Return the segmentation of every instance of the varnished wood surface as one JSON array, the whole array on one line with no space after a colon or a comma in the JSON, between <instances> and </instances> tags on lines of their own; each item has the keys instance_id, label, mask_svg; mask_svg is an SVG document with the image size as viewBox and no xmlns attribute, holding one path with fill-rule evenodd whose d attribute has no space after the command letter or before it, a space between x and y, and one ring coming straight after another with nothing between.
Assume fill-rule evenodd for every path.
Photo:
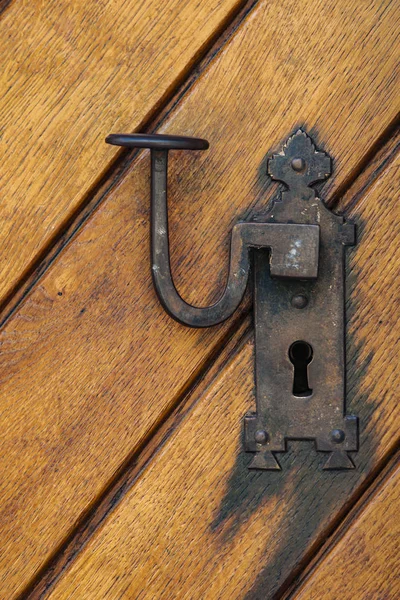
<instances>
[{"instance_id":1,"label":"varnished wood surface","mask_svg":"<svg viewBox=\"0 0 400 600\"><path fill-rule=\"evenodd\" d=\"M165 417L222 341L232 323L209 331L192 331L175 324L158 306L151 284L148 251L148 157L142 154L133 162L123 181L118 181L98 211L63 252L1 333L0 376L2 405L2 462L7 474L1 500L3 594L10 598L25 586L41 565L48 559L117 472L121 464L150 436L154 427ZM276 187L270 185L265 173L265 154L280 145L294 127L304 124L336 159L334 176L324 191L329 200L356 172L380 136L391 123L398 109L396 98L394 27L396 14L390 2L353 7L344 2L315 2L299 7L298 3L260 2L165 120L162 131L197 134L209 138L213 148L203 155L176 153L171 159L171 232L174 270L179 288L188 300L199 304L209 302L223 289L229 231L235 220L263 210ZM362 45L368 52L368 60L354 49ZM231 437L240 442L235 429Z\"/></svg>"},{"instance_id":2,"label":"varnished wood surface","mask_svg":"<svg viewBox=\"0 0 400 600\"><path fill-rule=\"evenodd\" d=\"M124 130L131 131L142 126L190 70L195 60L241 4L238 0L201 1L151 0L142 3L135 0L53 0L45 2L15 0L3 13L0 24L1 53L0 208L0 248L0 302L4 299L85 197L116 156L119 149L105 145L104 137L113 131Z\"/></svg>"},{"instance_id":3,"label":"varnished wood surface","mask_svg":"<svg viewBox=\"0 0 400 600\"><path fill-rule=\"evenodd\" d=\"M363 512L353 523L297 594L292 596L293 600L365 600L394 600L400 597L400 562L399 558L400 544L400 521L399 517L400 501L400 465L394 471L364 508Z\"/></svg>"},{"instance_id":4,"label":"varnished wood surface","mask_svg":"<svg viewBox=\"0 0 400 600\"><path fill-rule=\"evenodd\" d=\"M316 453L311 443L291 443L289 452L280 456L283 472L256 472L247 470L251 457L242 451L242 416L255 406L253 387L253 347L251 338L214 381L209 383L192 402L193 408L108 519L89 542L49 596L53 600L79 597L87 599L140 598L226 598L266 600L273 597L315 544L324 539L346 504L350 502L398 442L398 401L399 375L394 348L398 342L399 330L396 301L396 273L399 262L398 230L395 221L397 206L393 200L400 184L399 156L353 208L351 215L359 226L359 244L351 252L349 263L348 412L360 417L360 451L354 455L356 470L344 472L321 471L326 456Z\"/></svg>"}]
</instances>

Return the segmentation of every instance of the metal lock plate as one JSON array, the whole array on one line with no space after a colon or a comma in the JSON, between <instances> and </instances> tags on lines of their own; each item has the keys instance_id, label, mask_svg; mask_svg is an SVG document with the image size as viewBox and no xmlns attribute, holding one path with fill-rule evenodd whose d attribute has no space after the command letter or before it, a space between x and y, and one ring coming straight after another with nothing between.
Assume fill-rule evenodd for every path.
<instances>
[{"instance_id":1,"label":"metal lock plate","mask_svg":"<svg viewBox=\"0 0 400 600\"><path fill-rule=\"evenodd\" d=\"M255 344L257 411L245 417L245 442L247 450L256 454L249 468L280 469L274 453L285 451L288 439L302 439L315 440L316 450L330 453L324 469L345 469L355 467L346 452L358 450L357 418L345 415L344 247L355 243L355 226L329 211L310 186L314 182L327 178L331 173L330 159L326 154L316 151L309 137L298 131L287 143L281 154L276 155L269 161L268 172L273 179L281 181L289 187L283 192L281 201L275 201L267 218L268 222L318 223L320 233L318 278L307 281L302 277L285 281L273 278L268 271L268 255L263 249L254 253L254 276Z\"/></svg>"},{"instance_id":2,"label":"metal lock plate","mask_svg":"<svg viewBox=\"0 0 400 600\"><path fill-rule=\"evenodd\" d=\"M207 149L207 140L160 135L118 134L106 138L109 143L131 147L149 147L152 153L151 172L151 244L153 281L161 303L169 314L181 323L193 327L206 327L218 324L231 316L241 301L246 288L251 264L254 272L254 302L256 411L245 416L245 448L255 454L248 468L270 470L280 469L275 453L284 452L289 439L314 440L317 451L329 452L324 469L346 469L355 467L347 452L358 450L357 417L345 415L345 387L344 254L345 246L355 244L355 226L329 210L310 186L325 179L331 174L331 159L327 154L317 151L310 137L299 129L287 142L281 152L269 159L268 172L271 178L285 184L286 188L265 216L254 222L239 222L232 229L229 274L224 293L214 305L202 309L189 305L179 296L172 279L169 256L167 201L167 167L168 149Z\"/></svg>"}]
</instances>

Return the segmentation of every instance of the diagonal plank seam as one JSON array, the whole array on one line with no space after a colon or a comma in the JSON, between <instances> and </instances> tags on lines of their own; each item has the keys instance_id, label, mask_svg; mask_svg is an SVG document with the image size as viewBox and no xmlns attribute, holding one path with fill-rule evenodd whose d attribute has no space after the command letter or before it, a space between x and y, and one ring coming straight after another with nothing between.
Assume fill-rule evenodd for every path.
<instances>
[{"instance_id":1,"label":"diagonal plank seam","mask_svg":"<svg viewBox=\"0 0 400 600\"><path fill-rule=\"evenodd\" d=\"M400 438L386 458L385 456L385 462L367 487L363 486L358 499L347 510L340 521L338 514L337 526L326 535L327 538L320 550L314 555L302 571L292 582L286 593L280 598L283 600L293 600L304 583L313 577L314 573L333 548L346 534L362 513L366 507L378 494L384 487L386 483L394 472L399 463L400 453Z\"/></svg>"},{"instance_id":2,"label":"diagonal plank seam","mask_svg":"<svg viewBox=\"0 0 400 600\"><path fill-rule=\"evenodd\" d=\"M74 239L85 224L94 214L112 191L121 181L141 152L122 150L96 186L94 186L78 208L67 221L50 244L46 246L31 269L20 279L16 287L12 289L0 306L0 330L4 327L10 318L20 307L48 270L56 261L61 254ZM343 183L333 194L327 203L331 209L336 207L342 197L352 186L356 180L376 158L399 129L399 116L397 116L382 133L354 171L350 173ZM147 127L143 125L143 132L154 132L166 121L171 112L196 81L197 77L193 77L184 87L173 101L159 116L158 120ZM207 66L218 52L222 46L213 52L211 57L207 56L197 73L198 76ZM386 160L390 162L400 145L400 140ZM244 20L251 8L246 7L246 14L241 15ZM371 183L381 173L373 173ZM381 171L386 167L386 162L381 164ZM230 31L224 43L228 40L233 32ZM235 31L241 23L235 23ZM249 205L248 212L254 207ZM366 187L371 185L368 179ZM352 201L358 202L358 197ZM360 193L364 193L364 188Z\"/></svg>"},{"instance_id":3,"label":"diagonal plank seam","mask_svg":"<svg viewBox=\"0 0 400 600\"><path fill-rule=\"evenodd\" d=\"M355 515L358 513L358 506L360 506L360 511L364 507L373 493L387 473L387 469L391 470L392 463L396 463L400 449L400 437L398 437L393 444L391 448L383 458L379 461L375 467L356 491L349 499L320 537L316 540L303 559L277 591L274 600L290 600L301 584L307 577L310 569L313 570L314 561L320 562L319 556L321 552L321 560L330 547L341 537L342 527L344 533L347 528L346 524L350 525L352 521L353 510ZM324 549L328 538L328 547Z\"/></svg>"},{"instance_id":4,"label":"diagonal plank seam","mask_svg":"<svg viewBox=\"0 0 400 600\"><path fill-rule=\"evenodd\" d=\"M12 0L0 0L0 18L1 16L11 4L12 2Z\"/></svg>"},{"instance_id":5,"label":"diagonal plank seam","mask_svg":"<svg viewBox=\"0 0 400 600\"><path fill-rule=\"evenodd\" d=\"M28 597L32 600L43 597L46 592L55 585L101 525L114 510L126 494L139 479L153 459L185 417L195 405L200 397L197 390L206 382L203 392L212 385L218 374L246 342L250 336L250 316L246 313L234 322L221 342L199 371L187 383L182 393L177 396L168 413L161 418L149 432L139 449L124 462L116 476L107 487L104 492L88 509L76 527L19 597L20 600ZM371 488L380 477L382 472L391 461L399 448L400 437L394 443L390 450L369 474L365 480L336 516L322 537L317 539L301 562L279 589L275 598L282 598L323 548L327 538L332 536L362 498L367 497ZM345 191L352 193L352 198L347 207L354 207L373 185L378 177L390 166L399 151L399 141L396 136L397 128L392 125L385 132L384 139L375 145L376 153L372 156L369 152L368 160L363 161L363 168L357 171L356 179L349 183ZM330 206L339 202L339 195L335 193L329 202ZM365 180L359 183L360 174L366 174ZM370 171L371 164L375 167Z\"/></svg>"},{"instance_id":6,"label":"diagonal plank seam","mask_svg":"<svg viewBox=\"0 0 400 600\"><path fill-rule=\"evenodd\" d=\"M56 230L53 236L38 254L30 266L19 278L0 304L0 329L4 325L57 258L77 234L86 222L100 206L109 193L121 180L138 155L137 151L130 152L122 150L116 156L104 173L82 198L80 202L70 215ZM202 73L235 33L257 4L258 0L241 0L226 18L220 22L210 38L196 53L186 67L179 79L172 85L152 108L146 119L139 124L135 130L146 132L152 132L163 123L175 106L190 89L198 77ZM9 2L2 5L0 0L0 15L9 6Z\"/></svg>"},{"instance_id":7,"label":"diagonal plank seam","mask_svg":"<svg viewBox=\"0 0 400 600\"><path fill-rule=\"evenodd\" d=\"M357 204L360 198L364 195L367 188L370 187L386 168L389 163L393 160L400 148L400 139L399 135L400 131L400 115L399 113L389 125L380 138L378 138L364 158L337 189L333 196L330 204L331 208L337 206L341 197L345 195L352 186L363 171L367 170L369 165L378 158L381 151L385 152L385 146L393 139L395 143L393 148L384 159L382 159L378 167L374 169L364 186L363 185L353 197L350 203L346 205L346 210L349 211Z\"/></svg>"},{"instance_id":8,"label":"diagonal plank seam","mask_svg":"<svg viewBox=\"0 0 400 600\"><path fill-rule=\"evenodd\" d=\"M170 409L162 416L148 432L142 443L133 454L129 455L104 491L86 511L74 529L49 560L45 563L18 598L19 600L40 598L54 586L95 532L138 480L145 471L148 465L163 447L182 421L213 383L217 376L246 343L252 335L252 325L250 317L245 314L235 322L212 353L190 380L185 383L184 388L171 405Z\"/></svg>"},{"instance_id":9,"label":"diagonal plank seam","mask_svg":"<svg viewBox=\"0 0 400 600\"><path fill-rule=\"evenodd\" d=\"M50 267L102 204L109 194L122 179L136 159L139 152L122 150L95 185L86 193L79 205L66 221L59 227L50 241L38 255L31 267L19 279L0 304L0 327L1 329L35 287ZM152 132L158 129L192 87L200 75L221 51L257 5L258 0L251 0L245 3L241 2L228 18L217 28L209 42L196 54L190 67L191 71L183 74L183 78L160 100L149 117L136 128L145 132ZM339 198L347 191L358 176L391 137L398 126L399 120L398 115L382 133L354 170L343 182L328 202L331 208L337 204Z\"/></svg>"},{"instance_id":10,"label":"diagonal plank seam","mask_svg":"<svg viewBox=\"0 0 400 600\"><path fill-rule=\"evenodd\" d=\"M17 311L45 274L67 247L74 239L85 224L94 214L114 188L118 185L135 161L140 151L128 151L122 150L110 168L81 204L78 213L74 213L50 245L46 247L31 270L24 277L19 280L17 288L14 288L0 305L0 330L4 327L13 314ZM343 195L347 193L357 179L381 154L386 152L386 145L399 131L399 116L389 125L354 171L333 194L327 203L331 209L335 208ZM400 146L400 138L378 168L374 170L363 187L354 197L349 208L356 204L365 191L369 187L392 160ZM179 95L179 99L175 99L172 106L168 106L156 123L149 127L148 131L153 132L166 120L176 105L194 83L194 78ZM207 57L207 64L213 59ZM250 212L252 206L247 208ZM206 67L205 63L202 68Z\"/></svg>"},{"instance_id":11,"label":"diagonal plank seam","mask_svg":"<svg viewBox=\"0 0 400 600\"><path fill-rule=\"evenodd\" d=\"M104 489L107 484L109 480L113 475L109 476L102 481L102 485L98 488L97 492L99 495L102 494L102 489ZM78 242L78 253L84 254L81 257L81 259L84 263L86 260L86 255L79 250L79 239ZM118 463L121 464L124 459L126 455L126 454L119 457ZM174 402L178 395L176 391L172 399ZM58 272L58 268L60 264L60 262L59 261L56 265L55 271ZM361 159L362 161L362 156L358 155L358 165L360 161ZM182 382L180 382L180 388L179 392L182 388ZM91 223L89 223L89 226L88 228L90 231L91 227ZM355 168L353 164L353 168L352 171L354 172ZM161 411L162 415L164 413L165 415L165 411ZM97 494L91 499L93 501ZM86 230L86 226L82 229ZM117 463L116 468L118 468L118 464ZM372 144L374 140L371 140ZM40 563L36 566L40 566ZM74 244L75 246L75 240L74 242L73 246ZM387 125L387 120L386 123ZM60 543L60 538L59 541Z\"/></svg>"}]
</instances>

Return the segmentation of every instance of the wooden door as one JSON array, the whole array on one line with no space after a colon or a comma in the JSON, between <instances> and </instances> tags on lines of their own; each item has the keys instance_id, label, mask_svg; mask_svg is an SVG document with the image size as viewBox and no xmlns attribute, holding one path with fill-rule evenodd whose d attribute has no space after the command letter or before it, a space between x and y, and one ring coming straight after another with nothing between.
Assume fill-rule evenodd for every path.
<instances>
[{"instance_id":1,"label":"wooden door","mask_svg":"<svg viewBox=\"0 0 400 600\"><path fill-rule=\"evenodd\" d=\"M399 4L395 0L350 2L346 0L221 0L217 1L52 0L48 2L13 0L0 3L2 58L1 118L0 287L1 300L0 361L1 425L1 599L199 599L394 600L400 597L398 463L398 300L399 70ZM171 319L161 308L152 286L149 255L149 155L145 152L125 151L103 144L107 134L119 131L167 132L208 138L211 150L204 153L171 153L169 176L172 266L177 287L187 301L204 306L219 297L226 276L230 230L235 222L263 212L280 188L266 176L266 159L297 127L304 127L334 160L334 175L318 189L330 207L349 215L358 225L358 245L347 253L347 406L360 420L360 447L353 471L322 471L322 459L308 442L291 442L280 472L248 471L250 456L242 450L242 416L254 406L253 334L250 297L224 325L202 330L187 329Z\"/></svg>"}]
</instances>

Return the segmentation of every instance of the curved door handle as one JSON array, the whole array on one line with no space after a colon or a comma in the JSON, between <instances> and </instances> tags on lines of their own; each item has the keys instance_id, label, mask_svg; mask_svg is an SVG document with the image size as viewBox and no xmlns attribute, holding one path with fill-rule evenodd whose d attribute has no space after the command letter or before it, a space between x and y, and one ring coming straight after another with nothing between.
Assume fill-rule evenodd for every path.
<instances>
[{"instance_id":1,"label":"curved door handle","mask_svg":"<svg viewBox=\"0 0 400 600\"><path fill-rule=\"evenodd\" d=\"M223 294L214 305L202 309L186 303L177 292L171 275L168 228L167 185L168 151L174 149L203 150L208 148L208 142L202 139L167 135L115 134L108 136L107 143L129 147L151 149L151 255L154 286L165 310L180 323L193 327L215 326L230 317L239 305L246 290L251 261L254 269L256 412L245 415L245 450L256 454L249 468L269 470L281 469L274 453L285 452L289 439L314 439L317 451L330 452L324 469L342 469L355 468L347 452L358 450L357 417L345 415L344 304L344 246L355 244L355 226L329 211L311 186L331 174L331 161L328 155L317 151L310 137L300 129L286 142L281 153L272 156L268 163L268 173L272 179L283 182L286 188L261 222L238 222L232 229L228 279ZM251 258L250 248L255 249Z\"/></svg>"}]
</instances>

